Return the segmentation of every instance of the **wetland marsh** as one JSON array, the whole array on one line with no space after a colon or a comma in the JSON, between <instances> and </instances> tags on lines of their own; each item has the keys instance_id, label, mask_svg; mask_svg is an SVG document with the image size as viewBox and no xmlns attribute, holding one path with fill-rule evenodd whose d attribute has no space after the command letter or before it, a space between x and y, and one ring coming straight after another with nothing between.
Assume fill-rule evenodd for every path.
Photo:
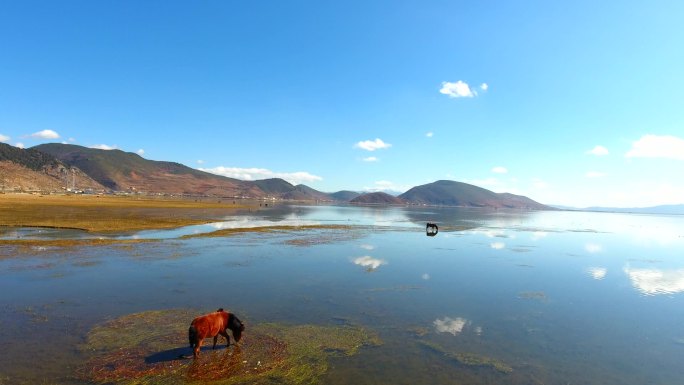
<instances>
[{"instance_id":1,"label":"wetland marsh","mask_svg":"<svg viewBox=\"0 0 684 385\"><path fill-rule=\"evenodd\" d=\"M684 377L684 324L684 217L601 213L495 211L424 207L288 206L236 210L214 207L193 216L200 221L171 229L119 229L108 232L7 226L0 228L0 335L4 358L0 362L0 384L200 383L445 384L676 384ZM186 329L193 317L221 307L234 311L246 325L242 348L204 349L200 361L174 359L189 352ZM425 236L425 222L437 222L441 229L436 237ZM174 208L162 208L163 216L173 217Z\"/></svg>"}]
</instances>

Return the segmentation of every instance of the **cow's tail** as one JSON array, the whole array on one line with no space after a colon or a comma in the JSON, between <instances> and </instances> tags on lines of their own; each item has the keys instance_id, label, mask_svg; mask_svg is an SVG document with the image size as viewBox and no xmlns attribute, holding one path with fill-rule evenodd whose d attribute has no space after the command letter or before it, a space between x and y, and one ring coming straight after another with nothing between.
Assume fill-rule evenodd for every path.
<instances>
[{"instance_id":1,"label":"cow's tail","mask_svg":"<svg viewBox=\"0 0 684 385\"><path fill-rule=\"evenodd\" d=\"M194 348L197 340L197 329L193 326L191 325L189 328L188 333L190 346L193 348Z\"/></svg>"}]
</instances>

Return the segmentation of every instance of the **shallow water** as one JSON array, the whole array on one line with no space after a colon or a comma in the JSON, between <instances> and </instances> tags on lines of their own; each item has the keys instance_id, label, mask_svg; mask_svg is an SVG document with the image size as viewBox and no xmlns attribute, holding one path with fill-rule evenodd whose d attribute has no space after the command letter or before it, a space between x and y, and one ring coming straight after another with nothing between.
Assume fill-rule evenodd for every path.
<instances>
[{"instance_id":1,"label":"shallow water","mask_svg":"<svg viewBox=\"0 0 684 385\"><path fill-rule=\"evenodd\" d=\"M359 324L379 332L383 346L363 349L357 356L334 359L322 383L471 384L507 383L514 384L677 384L684 376L684 217L601 213L492 211L445 208L385 208L342 206L280 206L268 210L229 218L217 224L179 229L113 235L117 237L156 238L158 242L118 246L83 246L68 248L0 246L0 339L4 356L0 363L0 383L82 383L73 376L83 357L78 348L91 326L133 312L170 308L231 309L248 323L281 322L296 324ZM223 228L308 224L346 224L353 229L286 231L270 233L248 232L221 238L175 239L181 235L201 233ZM101 236L68 230L3 229L2 238L18 236L38 239ZM486 357L513 368L505 373L486 365L467 365L452 357L466 353ZM438 222L441 231L434 237L425 236L425 222Z\"/></svg>"}]
</instances>

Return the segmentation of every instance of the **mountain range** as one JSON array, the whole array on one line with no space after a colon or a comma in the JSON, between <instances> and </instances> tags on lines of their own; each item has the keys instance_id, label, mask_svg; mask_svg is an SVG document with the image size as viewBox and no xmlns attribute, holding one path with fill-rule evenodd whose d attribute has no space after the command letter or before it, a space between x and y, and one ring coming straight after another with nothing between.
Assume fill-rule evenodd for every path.
<instances>
[{"instance_id":1,"label":"mountain range","mask_svg":"<svg viewBox=\"0 0 684 385\"><path fill-rule=\"evenodd\" d=\"M303 184L293 185L282 179L276 178L248 181L225 177L194 169L178 163L148 160L137 154L118 150L103 150L68 144L49 143L23 150L0 142L0 190L57 192L61 191L124 192L128 193L277 199L300 201L322 201L349 202L359 204L407 204L547 210L554 209L522 196L505 193L497 193L466 183L444 180L415 187L398 196L378 192L365 194L347 190L330 193L321 192Z\"/></svg>"}]
</instances>

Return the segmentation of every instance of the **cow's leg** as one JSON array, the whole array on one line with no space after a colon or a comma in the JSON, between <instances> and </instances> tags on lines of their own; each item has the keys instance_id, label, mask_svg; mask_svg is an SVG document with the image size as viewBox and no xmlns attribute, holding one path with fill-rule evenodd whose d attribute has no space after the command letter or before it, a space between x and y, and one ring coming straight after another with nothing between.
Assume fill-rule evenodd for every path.
<instances>
[{"instance_id":1,"label":"cow's leg","mask_svg":"<svg viewBox=\"0 0 684 385\"><path fill-rule=\"evenodd\" d=\"M217 342L218 338L218 334L214 336L213 339L213 348L211 349L215 349Z\"/></svg>"}]
</instances>

